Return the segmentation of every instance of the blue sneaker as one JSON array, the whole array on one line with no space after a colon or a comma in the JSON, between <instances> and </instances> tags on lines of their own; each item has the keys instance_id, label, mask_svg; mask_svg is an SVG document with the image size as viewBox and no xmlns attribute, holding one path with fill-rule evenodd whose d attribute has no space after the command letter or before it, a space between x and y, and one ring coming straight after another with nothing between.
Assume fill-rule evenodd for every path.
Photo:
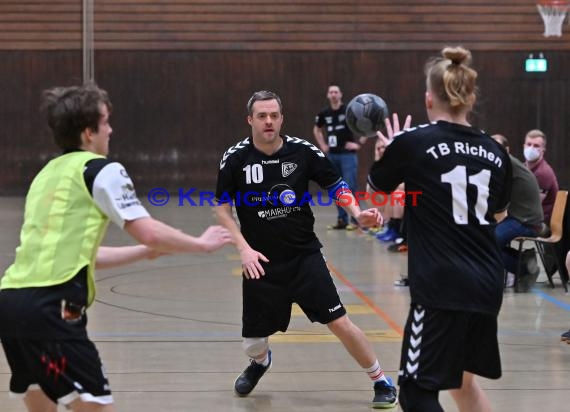
<instances>
[{"instance_id":1,"label":"blue sneaker","mask_svg":"<svg viewBox=\"0 0 570 412\"><path fill-rule=\"evenodd\" d=\"M244 397L250 394L257 384L263 375L271 368L272 364L271 349L268 353L269 360L269 364L265 366L258 364L252 359L250 365L239 375L234 384L235 393L240 397Z\"/></svg>"},{"instance_id":2,"label":"blue sneaker","mask_svg":"<svg viewBox=\"0 0 570 412\"><path fill-rule=\"evenodd\" d=\"M399 237L401 237L397 231L391 228L389 228L386 232L380 235L375 236L379 241L386 242L391 242L398 238Z\"/></svg>"},{"instance_id":3,"label":"blue sneaker","mask_svg":"<svg viewBox=\"0 0 570 412\"><path fill-rule=\"evenodd\" d=\"M387 377L388 382L382 381L375 382L374 386L374 390L375 394L372 403L372 407L375 409L387 409L395 407L397 404L397 390L392 381L391 378Z\"/></svg>"}]
</instances>

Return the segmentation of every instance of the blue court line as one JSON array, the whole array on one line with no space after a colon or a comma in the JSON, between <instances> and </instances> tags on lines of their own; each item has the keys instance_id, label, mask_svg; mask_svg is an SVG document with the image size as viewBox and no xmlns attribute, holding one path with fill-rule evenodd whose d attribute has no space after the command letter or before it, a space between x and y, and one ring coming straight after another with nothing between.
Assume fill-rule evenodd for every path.
<instances>
[{"instance_id":1,"label":"blue court line","mask_svg":"<svg viewBox=\"0 0 570 412\"><path fill-rule=\"evenodd\" d=\"M570 304L560 301L544 292L538 289L534 288L533 287L532 291L535 295L539 296L548 301L567 311L570 311Z\"/></svg>"}]
</instances>

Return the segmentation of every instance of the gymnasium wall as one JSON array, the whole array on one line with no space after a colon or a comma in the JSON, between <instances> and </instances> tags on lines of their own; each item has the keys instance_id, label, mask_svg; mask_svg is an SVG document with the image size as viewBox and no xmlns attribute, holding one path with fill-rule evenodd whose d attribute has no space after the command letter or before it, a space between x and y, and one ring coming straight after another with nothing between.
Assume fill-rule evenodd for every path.
<instances>
[{"instance_id":1,"label":"gymnasium wall","mask_svg":"<svg viewBox=\"0 0 570 412\"><path fill-rule=\"evenodd\" d=\"M326 104L326 87L332 82L341 85L347 102L353 95L369 90L384 97L393 111L413 114L414 123L425 122L423 63L447 44L461 44L473 50L475 68L479 71L480 96L472 122L490 133L501 133L510 138L514 154L521 158L525 131L539 126L549 136L547 158L553 166L563 187L570 187L570 172L567 167L569 119L570 26L565 25L562 38L543 38L543 24L532 0L481 1L388 1L294 0L270 2L259 0L95 0L95 74L97 82L109 92L115 107L112 117L111 157L125 163L141 193L155 186L173 190L194 188L213 190L220 156L226 148L248 134L245 103L255 90L270 89L281 95L284 105L284 132L312 140L312 124L316 111ZM82 68L81 0L34 0L1 0L0 15L0 194L23 194L33 176L57 150L38 110L40 92L51 85L68 85L81 82ZM529 53L545 52L550 70L542 75L524 74L524 61ZM361 151L360 181L362 185L373 153L371 140Z\"/></svg>"}]
</instances>

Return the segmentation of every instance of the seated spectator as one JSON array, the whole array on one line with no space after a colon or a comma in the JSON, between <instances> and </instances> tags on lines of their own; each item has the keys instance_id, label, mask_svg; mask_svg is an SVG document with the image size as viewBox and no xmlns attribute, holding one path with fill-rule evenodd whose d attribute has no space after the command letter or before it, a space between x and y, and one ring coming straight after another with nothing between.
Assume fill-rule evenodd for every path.
<instances>
[{"instance_id":1,"label":"seated spectator","mask_svg":"<svg viewBox=\"0 0 570 412\"><path fill-rule=\"evenodd\" d=\"M541 130L535 129L528 131L525 137L524 150L524 155L527 167L532 171L536 178L539 186L544 216L544 222L549 226L551 216L559 186L556 176L552 168L546 161L544 157L546 150L546 145L547 141L546 136ZM552 245L544 245L545 270L549 273L554 273L558 268L557 260L556 256L557 252ZM550 232L544 234L548 236ZM564 255L560 257L564 260Z\"/></svg>"},{"instance_id":2,"label":"seated spectator","mask_svg":"<svg viewBox=\"0 0 570 412\"><path fill-rule=\"evenodd\" d=\"M570 344L570 330L569 330L561 335L561 341ZM565 263L567 271L570 273L570 252L568 252L566 256L566 260Z\"/></svg>"},{"instance_id":3,"label":"seated spectator","mask_svg":"<svg viewBox=\"0 0 570 412\"><path fill-rule=\"evenodd\" d=\"M549 224L555 200L559 187L556 176L552 168L546 161L544 157L546 149L546 136L541 130L535 129L530 131L526 134L524 146L524 156L526 161L526 165L532 172L535 176L538 183L544 216L544 221Z\"/></svg>"},{"instance_id":4,"label":"seated spectator","mask_svg":"<svg viewBox=\"0 0 570 412\"><path fill-rule=\"evenodd\" d=\"M514 273L516 272L519 255L518 251L510 246L511 241L519 236L532 237L538 236L544 231L543 214L538 184L534 175L521 161L510 155L512 166L512 184L510 204L507 210L507 216L496 225L495 232L497 241L502 250L503 261L507 272L507 287L512 286L514 282ZM534 248L523 251L522 261L522 271L519 275L519 281L520 291L527 291L534 282L539 272ZM509 152L509 146L507 138L499 134L491 136Z\"/></svg>"}]
</instances>

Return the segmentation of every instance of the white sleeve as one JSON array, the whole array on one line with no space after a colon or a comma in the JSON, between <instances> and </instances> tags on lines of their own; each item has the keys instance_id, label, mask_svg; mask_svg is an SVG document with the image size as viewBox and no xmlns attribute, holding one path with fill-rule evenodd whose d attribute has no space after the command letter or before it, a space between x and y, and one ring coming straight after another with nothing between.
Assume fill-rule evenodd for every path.
<instances>
[{"instance_id":1,"label":"white sleeve","mask_svg":"<svg viewBox=\"0 0 570 412\"><path fill-rule=\"evenodd\" d=\"M103 167L96 176L93 183L93 198L97 206L117 225L122 229L126 221L130 221L150 216L137 197L133 183L123 166L120 163L114 162Z\"/></svg>"}]
</instances>

